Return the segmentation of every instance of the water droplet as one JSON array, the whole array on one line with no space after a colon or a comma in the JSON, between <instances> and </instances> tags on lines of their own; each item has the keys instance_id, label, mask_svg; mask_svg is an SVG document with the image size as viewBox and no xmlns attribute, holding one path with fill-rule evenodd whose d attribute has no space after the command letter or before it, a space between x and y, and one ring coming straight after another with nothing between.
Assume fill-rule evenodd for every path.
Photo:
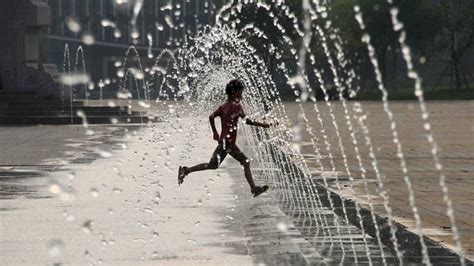
<instances>
[{"instance_id":1,"label":"water droplet","mask_svg":"<svg viewBox=\"0 0 474 266\"><path fill-rule=\"evenodd\" d=\"M121 194L119 193L123 192L123 190L118 188L113 188L113 192L117 194Z\"/></svg>"},{"instance_id":2,"label":"water droplet","mask_svg":"<svg viewBox=\"0 0 474 266\"><path fill-rule=\"evenodd\" d=\"M114 27L116 26L115 23L109 20L104 18L104 19L101 20L101 25L104 27Z\"/></svg>"},{"instance_id":3,"label":"water droplet","mask_svg":"<svg viewBox=\"0 0 474 266\"><path fill-rule=\"evenodd\" d=\"M62 240L57 239L53 239L48 242L48 252L51 257L57 257L61 255L62 251L64 248L64 244L62 241Z\"/></svg>"},{"instance_id":4,"label":"water droplet","mask_svg":"<svg viewBox=\"0 0 474 266\"><path fill-rule=\"evenodd\" d=\"M110 152L101 150L98 150L99 155L104 158L109 158L113 156L114 155Z\"/></svg>"},{"instance_id":5,"label":"water droplet","mask_svg":"<svg viewBox=\"0 0 474 266\"><path fill-rule=\"evenodd\" d=\"M138 102L140 106L145 108L149 108L152 106L144 101L140 101Z\"/></svg>"},{"instance_id":6,"label":"water droplet","mask_svg":"<svg viewBox=\"0 0 474 266\"><path fill-rule=\"evenodd\" d=\"M287 223L281 222L280 221L277 225L278 230L282 232L287 232L288 228L286 224Z\"/></svg>"},{"instance_id":7,"label":"water droplet","mask_svg":"<svg viewBox=\"0 0 474 266\"><path fill-rule=\"evenodd\" d=\"M163 31L164 27L163 25L157 22L155 23L155 27L156 27L158 31Z\"/></svg>"},{"instance_id":8,"label":"water droplet","mask_svg":"<svg viewBox=\"0 0 474 266\"><path fill-rule=\"evenodd\" d=\"M54 194L58 194L62 192L62 188L57 184L52 184L50 187L50 192Z\"/></svg>"},{"instance_id":9,"label":"water droplet","mask_svg":"<svg viewBox=\"0 0 474 266\"><path fill-rule=\"evenodd\" d=\"M143 71L139 70L135 71L134 74L135 78L139 80L143 80L145 76Z\"/></svg>"},{"instance_id":10,"label":"water droplet","mask_svg":"<svg viewBox=\"0 0 474 266\"><path fill-rule=\"evenodd\" d=\"M98 87L101 88L105 87L105 84L103 80L101 78L98 83Z\"/></svg>"},{"instance_id":11,"label":"water droplet","mask_svg":"<svg viewBox=\"0 0 474 266\"><path fill-rule=\"evenodd\" d=\"M195 226L198 227L200 225L200 221L196 221L198 222L195 222Z\"/></svg>"},{"instance_id":12,"label":"water droplet","mask_svg":"<svg viewBox=\"0 0 474 266\"><path fill-rule=\"evenodd\" d=\"M69 215L66 217L66 221L71 222L75 220L75 216L73 215Z\"/></svg>"},{"instance_id":13,"label":"water droplet","mask_svg":"<svg viewBox=\"0 0 474 266\"><path fill-rule=\"evenodd\" d=\"M114 31L114 37L116 38L120 38L122 35L121 31L117 28L115 28Z\"/></svg>"},{"instance_id":14,"label":"water droplet","mask_svg":"<svg viewBox=\"0 0 474 266\"><path fill-rule=\"evenodd\" d=\"M133 38L131 39L138 39L140 36L140 34L137 28L135 26L132 30L131 35L129 35Z\"/></svg>"},{"instance_id":15,"label":"water droplet","mask_svg":"<svg viewBox=\"0 0 474 266\"><path fill-rule=\"evenodd\" d=\"M75 174L73 173L69 173L68 172L67 177L69 180L73 180L75 178Z\"/></svg>"},{"instance_id":16,"label":"water droplet","mask_svg":"<svg viewBox=\"0 0 474 266\"><path fill-rule=\"evenodd\" d=\"M76 17L70 16L69 15L66 19L66 25L68 29L72 32L77 33L81 31L81 26L79 22Z\"/></svg>"},{"instance_id":17,"label":"water droplet","mask_svg":"<svg viewBox=\"0 0 474 266\"><path fill-rule=\"evenodd\" d=\"M91 220L86 220L82 225L82 229L84 233L89 234L92 232L92 227L93 221Z\"/></svg>"},{"instance_id":18,"label":"water droplet","mask_svg":"<svg viewBox=\"0 0 474 266\"><path fill-rule=\"evenodd\" d=\"M165 16L165 21L170 28L174 28L174 26L172 18L168 15Z\"/></svg>"},{"instance_id":19,"label":"water droplet","mask_svg":"<svg viewBox=\"0 0 474 266\"><path fill-rule=\"evenodd\" d=\"M90 46L91 44L92 46L95 42L95 39L93 35L86 33L87 34L83 34L82 39L83 43Z\"/></svg>"},{"instance_id":20,"label":"water droplet","mask_svg":"<svg viewBox=\"0 0 474 266\"><path fill-rule=\"evenodd\" d=\"M97 198L99 195L99 191L95 188L91 188L93 189L90 189L91 196L94 198Z\"/></svg>"}]
</instances>

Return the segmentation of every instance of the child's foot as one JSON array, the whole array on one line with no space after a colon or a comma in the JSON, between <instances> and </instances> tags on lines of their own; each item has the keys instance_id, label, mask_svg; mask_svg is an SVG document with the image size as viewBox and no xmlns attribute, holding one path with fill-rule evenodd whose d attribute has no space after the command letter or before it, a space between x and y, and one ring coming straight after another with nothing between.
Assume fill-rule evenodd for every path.
<instances>
[{"instance_id":1,"label":"child's foot","mask_svg":"<svg viewBox=\"0 0 474 266\"><path fill-rule=\"evenodd\" d=\"M266 185L262 186L264 187L256 186L252 191L252 195L253 193L254 197L256 197L268 190L269 187Z\"/></svg>"},{"instance_id":2,"label":"child's foot","mask_svg":"<svg viewBox=\"0 0 474 266\"><path fill-rule=\"evenodd\" d=\"M187 174L187 167L183 167L181 166L179 167L178 176L178 185L182 184L184 181L184 179Z\"/></svg>"}]
</instances>

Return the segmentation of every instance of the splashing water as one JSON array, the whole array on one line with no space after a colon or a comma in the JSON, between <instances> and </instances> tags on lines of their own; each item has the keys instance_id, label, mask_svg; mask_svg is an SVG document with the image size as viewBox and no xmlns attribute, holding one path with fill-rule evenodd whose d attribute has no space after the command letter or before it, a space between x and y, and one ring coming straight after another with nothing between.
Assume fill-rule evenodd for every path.
<instances>
[{"instance_id":1,"label":"splashing water","mask_svg":"<svg viewBox=\"0 0 474 266\"><path fill-rule=\"evenodd\" d=\"M300 211L314 226L317 241L313 245L328 257L337 254L336 263L360 263L388 265L398 263L412 262L405 254L403 239L397 235L396 219L383 175L384 170L378 162L369 127L368 115L362 103L348 101L360 91L355 82L359 77L353 63L347 58L343 39L328 17L329 5L327 1L303 0L301 18L291 11L290 4L283 0L267 4L261 1L227 1L215 15L215 24L206 26L194 36L185 36L183 42L174 50L164 49L157 55L153 53L154 39L152 33L146 33L146 57L155 59L151 63L142 59L136 47L132 45L126 50L124 60L115 64L119 87L117 99L127 101L131 111L132 99L136 96L140 110L152 110L156 103L164 102L164 116L167 121L183 115L179 110L183 105L189 107L188 116L202 117L203 113L209 113L212 105L225 98L223 89L228 81L235 78L240 79L245 85L243 105L249 118L270 118L280 125L264 132L257 128L240 128L249 149L255 154L252 162L279 171L262 171L259 178L272 184L277 201L292 212ZM383 114L388 118L391 140L396 148L398 161L408 193L408 202L412 212L421 250L422 264L431 265L430 250L424 235L412 177L408 167L394 111L392 111L374 47L359 6L354 5L354 21L362 32L361 39L369 58L378 88L382 95ZM421 78L414 68L403 25L398 18L398 9L388 0L391 10L391 19L394 32L400 32L399 42L409 77L415 81L414 94L418 99L425 135L430 145L435 169L439 174L439 181L460 263L465 264L462 248L437 144L429 120L429 113L424 102ZM272 73L271 64L275 65L285 79L288 88L296 97L298 120L292 125ZM281 37L277 45L270 42L272 32L267 32L252 22L242 25L240 17L246 8L264 11ZM82 59L82 71L86 73L83 47L77 48L74 74L66 62L69 58L69 49L66 45L63 84L69 87L72 107L72 86L90 84L90 80L78 76L79 55ZM155 23L157 31L179 27L172 16L181 16L184 12L170 2L159 9L173 15L164 16L165 24ZM134 1L130 33L134 45L140 36L137 20L145 4L144 0ZM381 199L386 215L386 223L381 224L373 202L378 195ZM255 39L274 55L274 62L268 64L255 46ZM172 133L157 134L156 141L164 142L174 134L183 134L183 125L176 125ZM353 204L352 199L358 197L357 183L362 184L363 195L367 200L368 209L361 204ZM104 18L101 22L102 27L114 29L114 37L119 38L122 34L116 23ZM176 152L173 147L164 149L162 165L171 170L170 155ZM196 137L195 125L189 125L189 147L193 150L192 141ZM68 27L72 32L81 32L81 26L71 18ZM107 84L102 77L98 82L101 102ZM87 132L91 134L84 111L77 111ZM83 33L83 42L87 45L94 44L94 36ZM383 226L389 227L390 244L382 238ZM157 206L162 197L157 190L150 198ZM288 224L278 222L277 229L284 233L288 230ZM62 188L53 184L49 190L55 194L61 193ZM309 158L314 158L318 171L311 171ZM314 44L321 48L322 56L315 58ZM82 229L90 233L92 222L85 222ZM146 212L154 213L148 205L136 207ZM378 189L374 194L369 188L372 180ZM312 157L305 156L306 147L311 146ZM97 150L102 157L109 158L112 154ZM98 190L91 188L90 193L95 199L98 195ZM114 194L124 194L121 189L113 188ZM323 100L317 99L316 90L321 91ZM209 188L205 187L206 197L212 197ZM368 149L368 159L364 158L363 149ZM345 143L344 132L347 132L349 144ZM373 169L373 179L368 173L369 168ZM351 160L355 161L356 168L351 168ZM235 219L226 214L229 223ZM196 244L195 239L187 239L191 243ZM303 140L308 136L308 146ZM198 228L200 220L193 223ZM196 204L203 204L200 198ZM337 162L342 160L342 168Z\"/></svg>"},{"instance_id":2,"label":"splashing water","mask_svg":"<svg viewBox=\"0 0 474 266\"><path fill-rule=\"evenodd\" d=\"M64 244L62 240L57 239L53 239L48 242L48 254L52 257L57 257L61 255L64 248Z\"/></svg>"}]
</instances>

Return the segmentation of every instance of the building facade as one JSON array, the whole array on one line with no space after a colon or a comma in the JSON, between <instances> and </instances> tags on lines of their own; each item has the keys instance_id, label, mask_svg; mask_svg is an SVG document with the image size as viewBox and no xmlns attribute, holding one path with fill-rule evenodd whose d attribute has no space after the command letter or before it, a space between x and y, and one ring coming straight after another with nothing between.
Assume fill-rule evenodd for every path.
<instances>
[{"instance_id":1,"label":"building facade","mask_svg":"<svg viewBox=\"0 0 474 266\"><path fill-rule=\"evenodd\" d=\"M35 0L3 0L0 4L0 90L37 90L47 94L51 88L51 80L45 72L44 58L41 52L41 43L44 38L43 29L51 25L51 12L50 8L45 1Z\"/></svg>"},{"instance_id":2,"label":"building facade","mask_svg":"<svg viewBox=\"0 0 474 266\"><path fill-rule=\"evenodd\" d=\"M64 51L66 43L70 50L70 63L72 72L77 68L82 69L81 62L76 63L76 52L80 45L84 49L85 66L92 79L96 84L101 79L115 80L117 68L113 65L118 61L123 61L127 49L133 44L139 53L142 62L153 61L154 59L147 56L152 41L151 51L154 56L158 55L163 49L173 49L182 45L186 40L187 36L192 36L205 25L210 24L214 13L214 5L211 0L143 0L143 5L139 12L135 10L138 0L49 0L52 14L52 25L47 31L47 57L53 60L61 72L65 70ZM81 27L80 32L72 32L65 22L73 17ZM82 38L83 34L90 34L96 40L92 46L84 45ZM113 92L117 90L116 85L110 84L107 91ZM80 92L77 97L86 93Z\"/></svg>"},{"instance_id":3,"label":"building facade","mask_svg":"<svg viewBox=\"0 0 474 266\"><path fill-rule=\"evenodd\" d=\"M1 42L0 51L0 89L19 90L25 89L25 65L43 68L56 80L59 72L82 69L82 58L76 58L78 47L83 46L85 66L93 81L114 77L116 71L114 63L123 59L129 46L133 44L144 61L150 60L147 55L150 49L155 56L164 49L173 49L182 45L188 36L194 34L202 27L212 22L214 7L212 0L2 0L0 4L0 38ZM92 36L95 41L90 45L85 45L83 35ZM39 18L35 25L26 18ZM65 45L69 47L69 57L65 57ZM142 2L142 8L137 10L137 5ZM70 20L76 24L71 27ZM31 43L36 45L24 46Z\"/></svg>"}]
</instances>

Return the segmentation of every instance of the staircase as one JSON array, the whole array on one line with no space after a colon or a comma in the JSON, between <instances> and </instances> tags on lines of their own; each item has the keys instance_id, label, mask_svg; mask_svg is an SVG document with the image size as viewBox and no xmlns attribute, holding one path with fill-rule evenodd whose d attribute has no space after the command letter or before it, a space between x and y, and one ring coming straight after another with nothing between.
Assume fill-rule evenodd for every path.
<instances>
[{"instance_id":1,"label":"staircase","mask_svg":"<svg viewBox=\"0 0 474 266\"><path fill-rule=\"evenodd\" d=\"M74 101L71 109L70 103L67 101L63 103L53 96L38 95L32 91L0 91L0 125L50 125L83 124L83 119L76 114L80 109L85 115L89 124L113 124L111 123L128 124L147 123L152 121L145 112L130 111L128 107L120 106L115 107L103 106L84 106L84 101Z\"/></svg>"},{"instance_id":2,"label":"staircase","mask_svg":"<svg viewBox=\"0 0 474 266\"><path fill-rule=\"evenodd\" d=\"M43 64L43 65L45 72L49 74L53 80L55 84L60 84L60 80L61 74L58 69L56 65L54 64Z\"/></svg>"}]
</instances>

